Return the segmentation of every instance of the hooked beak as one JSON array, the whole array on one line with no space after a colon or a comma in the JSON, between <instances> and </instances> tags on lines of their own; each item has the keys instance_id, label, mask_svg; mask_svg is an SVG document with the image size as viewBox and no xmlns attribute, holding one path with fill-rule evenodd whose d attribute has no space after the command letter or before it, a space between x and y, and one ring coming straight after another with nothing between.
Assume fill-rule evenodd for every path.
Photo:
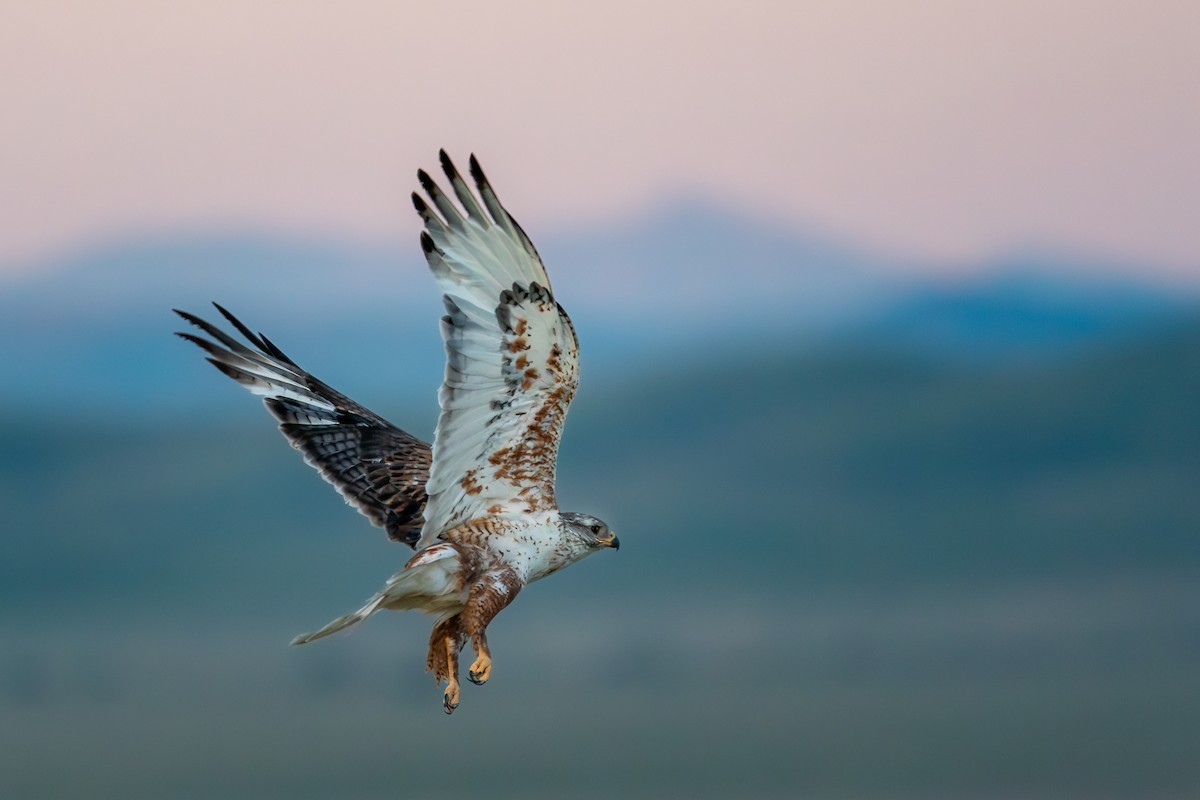
<instances>
[{"instance_id":1,"label":"hooked beak","mask_svg":"<svg viewBox=\"0 0 1200 800\"><path fill-rule=\"evenodd\" d=\"M604 539L598 540L600 544L610 547L615 550L619 550L619 540L615 534L610 532L608 538Z\"/></svg>"}]
</instances>

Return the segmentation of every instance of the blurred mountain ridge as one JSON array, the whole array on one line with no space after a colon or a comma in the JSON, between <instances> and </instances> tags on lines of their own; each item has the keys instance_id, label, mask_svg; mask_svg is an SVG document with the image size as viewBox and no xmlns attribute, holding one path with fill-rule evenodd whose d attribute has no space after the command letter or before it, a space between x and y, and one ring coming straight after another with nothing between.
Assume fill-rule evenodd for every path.
<instances>
[{"instance_id":1,"label":"blurred mountain ridge","mask_svg":"<svg viewBox=\"0 0 1200 800\"><path fill-rule=\"evenodd\" d=\"M957 359L1055 357L1082 347L1155 333L1184 321L1200 307L1195 288L1140 282L1137 269L1109 263L1089 271L1087 260L1019 251L949 276L925 272L904 260L695 202L681 203L612 228L553 232L539 239L554 280L582 335L585 372L602 378L673 361L731 358L761 350L784 353L801 345L817 349L849 343L895 347L931 357ZM141 401L166 413L194 409L204 378L168 334L181 325L167 309L178 307L215 318L208 301L217 300L273 339L309 370L344 387L414 402L436 388L443 364L436 326L441 307L414 242L369 243L243 233L161 235L115 242L48 262L0 283L0 359L10 377L0 386L0 402L61 407L85 387L89 403L106 412Z\"/></svg>"}]
</instances>

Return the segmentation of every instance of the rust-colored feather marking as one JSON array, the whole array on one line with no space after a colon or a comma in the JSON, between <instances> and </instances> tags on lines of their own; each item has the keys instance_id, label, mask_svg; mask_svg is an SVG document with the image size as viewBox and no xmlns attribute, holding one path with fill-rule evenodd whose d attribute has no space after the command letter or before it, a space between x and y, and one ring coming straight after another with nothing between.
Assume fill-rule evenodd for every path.
<instances>
[{"instance_id":1,"label":"rust-colored feather marking","mask_svg":"<svg viewBox=\"0 0 1200 800\"><path fill-rule=\"evenodd\" d=\"M574 392L574 386L560 386L549 392L544 402L529 416L524 435L516 444L496 450L487 460L495 467L494 476L509 481L520 487L519 495L526 504L529 513L556 508L554 484L558 442L569 404Z\"/></svg>"},{"instance_id":2,"label":"rust-colored feather marking","mask_svg":"<svg viewBox=\"0 0 1200 800\"><path fill-rule=\"evenodd\" d=\"M439 421L438 441L443 442L441 466L433 484L433 493L421 542L427 544L445 531L499 506L492 514L534 513L556 509L554 485L558 445L568 407L578 386L577 346L573 326L548 289L537 281L517 282L497 291L494 315L482 316L448 295L443 299L448 312L442 328L447 347L447 374L442 397L443 413ZM445 270L444 253L431 256L435 270ZM470 298L477 308L481 298Z\"/></svg>"},{"instance_id":3,"label":"rust-colored feather marking","mask_svg":"<svg viewBox=\"0 0 1200 800\"><path fill-rule=\"evenodd\" d=\"M473 468L466 473L460 482L461 488L469 495L477 495L481 493L484 487L476 480L479 472L479 468Z\"/></svg>"},{"instance_id":4,"label":"rust-colored feather marking","mask_svg":"<svg viewBox=\"0 0 1200 800\"><path fill-rule=\"evenodd\" d=\"M561 361L562 353L562 349L557 343L552 346L551 351L546 363L547 370L554 376L560 375L562 371L562 365Z\"/></svg>"}]
</instances>

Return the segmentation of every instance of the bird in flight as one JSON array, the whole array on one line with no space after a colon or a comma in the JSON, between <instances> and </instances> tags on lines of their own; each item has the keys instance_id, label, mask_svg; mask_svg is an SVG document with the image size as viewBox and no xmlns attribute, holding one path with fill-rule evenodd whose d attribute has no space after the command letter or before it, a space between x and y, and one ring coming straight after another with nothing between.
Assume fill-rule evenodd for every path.
<instances>
[{"instance_id":1,"label":"bird in flight","mask_svg":"<svg viewBox=\"0 0 1200 800\"><path fill-rule=\"evenodd\" d=\"M440 321L447 361L439 398L440 413L432 447L355 402L302 369L265 336L255 333L220 305L213 304L245 342L189 312L175 311L205 335L177 334L205 350L208 362L261 397L285 436L342 496L391 538L417 551L361 608L293 641L303 645L356 624L380 610L418 610L435 615L426 664L443 690L443 709L451 714L460 702L458 654L469 640L475 656L467 677L480 686L489 680L493 666L486 634L489 623L525 586L602 549L619 547L618 539L604 522L588 514L559 510L554 493L557 452L565 416L578 384L578 342L572 322L554 297L544 265L528 236L501 204L474 156L469 160L474 192L442 150L440 163L456 202L422 169L417 177L428 199L414 192L411 199L424 224L419 243L442 294L446 313Z\"/></svg>"}]
</instances>

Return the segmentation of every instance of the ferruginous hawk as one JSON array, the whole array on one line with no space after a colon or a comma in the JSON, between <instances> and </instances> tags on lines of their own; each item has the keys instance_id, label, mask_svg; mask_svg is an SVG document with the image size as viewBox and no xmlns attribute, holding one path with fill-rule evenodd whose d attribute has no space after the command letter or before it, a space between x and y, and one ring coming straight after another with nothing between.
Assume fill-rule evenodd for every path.
<instances>
[{"instance_id":1,"label":"ferruginous hawk","mask_svg":"<svg viewBox=\"0 0 1200 800\"><path fill-rule=\"evenodd\" d=\"M244 339L245 343L190 313L175 312L208 335L178 334L202 348L214 366L261 397L289 441L346 499L392 539L408 544L418 551L362 608L292 642L301 645L352 626L380 610L419 610L436 615L426 665L444 689L443 708L449 714L459 705L458 653L469 639L476 657L468 672L471 682L485 684L492 672L486 627L523 587L604 548L618 548L618 539L603 521L586 514L558 511L554 488L557 451L565 415L578 385L578 343L571 320L553 297L546 269L528 237L500 202L473 155L469 163L477 194L473 193L443 150L439 160L459 206L422 170L417 177L429 200L414 192L412 200L425 226L419 241L440 288L447 313L440 322L448 362L439 396L440 414L432 447L359 405L303 370L265 336L257 335L219 305L217 309Z\"/></svg>"}]
</instances>

